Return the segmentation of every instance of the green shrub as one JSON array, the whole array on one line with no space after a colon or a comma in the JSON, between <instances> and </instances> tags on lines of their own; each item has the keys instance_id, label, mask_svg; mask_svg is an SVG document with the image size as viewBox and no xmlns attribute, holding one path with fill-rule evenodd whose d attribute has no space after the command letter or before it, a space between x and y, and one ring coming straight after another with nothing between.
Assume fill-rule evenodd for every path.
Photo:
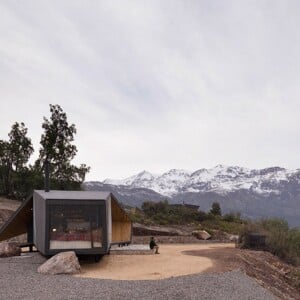
<instances>
[{"instance_id":1,"label":"green shrub","mask_svg":"<svg viewBox=\"0 0 300 300\"><path fill-rule=\"evenodd\" d=\"M289 254L289 257L291 260L293 264L300 266L300 230L298 229L290 229L288 235Z\"/></svg>"},{"instance_id":2,"label":"green shrub","mask_svg":"<svg viewBox=\"0 0 300 300\"><path fill-rule=\"evenodd\" d=\"M242 223L243 221L241 219L241 214L239 212L235 213L233 212L229 212L231 213L225 214L222 218L223 220L227 222L231 222Z\"/></svg>"},{"instance_id":3,"label":"green shrub","mask_svg":"<svg viewBox=\"0 0 300 300\"><path fill-rule=\"evenodd\" d=\"M217 202L213 202L212 205L210 212L212 214L218 216L216 215L221 216L222 212L221 214L221 208L219 203Z\"/></svg>"},{"instance_id":4,"label":"green shrub","mask_svg":"<svg viewBox=\"0 0 300 300\"><path fill-rule=\"evenodd\" d=\"M240 247L250 248L249 239L250 235L254 233L260 234L266 236L265 249L270 252L284 260L297 266L300 265L300 229L289 229L288 224L285 220L275 218L271 219L266 219L251 223L244 227L244 228L240 233Z\"/></svg>"},{"instance_id":5,"label":"green shrub","mask_svg":"<svg viewBox=\"0 0 300 300\"><path fill-rule=\"evenodd\" d=\"M177 225L183 224L196 223L207 218L206 213L195 210L190 208L183 205L171 205L166 201L161 201L156 203L149 201L143 203L142 208L143 213L145 217L150 219L157 223L162 225L173 224L179 224Z\"/></svg>"},{"instance_id":6,"label":"green shrub","mask_svg":"<svg viewBox=\"0 0 300 300\"><path fill-rule=\"evenodd\" d=\"M207 229L211 229L223 231L230 234L239 234L241 231L244 225L244 223L237 222L239 223L232 222L228 222L221 219L223 218L215 216L213 219L210 214L207 215L211 216L206 220L202 222L202 226Z\"/></svg>"}]
</instances>

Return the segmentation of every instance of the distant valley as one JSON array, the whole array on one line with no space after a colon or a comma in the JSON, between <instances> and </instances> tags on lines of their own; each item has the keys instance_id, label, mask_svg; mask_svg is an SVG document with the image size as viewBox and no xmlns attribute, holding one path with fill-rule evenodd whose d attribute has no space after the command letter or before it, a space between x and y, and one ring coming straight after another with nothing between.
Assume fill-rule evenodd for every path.
<instances>
[{"instance_id":1,"label":"distant valley","mask_svg":"<svg viewBox=\"0 0 300 300\"><path fill-rule=\"evenodd\" d=\"M300 226L300 169L292 170L288 170L280 167L276 167L261 169L249 169L236 166L227 166L219 165L210 169L201 169L191 172L185 170L173 169L161 175L154 175L146 171L122 180L117 180L107 179L102 182L98 181L85 182L83 186L85 190L110 190L115 193L119 200L126 205L135 206L141 206L144 201L159 201L167 199L171 203L186 203L199 205L201 210L208 211L212 203L216 201L220 203L223 213L234 212L241 212L243 217L251 218L272 217L280 217L286 219L291 226Z\"/></svg>"}]
</instances>

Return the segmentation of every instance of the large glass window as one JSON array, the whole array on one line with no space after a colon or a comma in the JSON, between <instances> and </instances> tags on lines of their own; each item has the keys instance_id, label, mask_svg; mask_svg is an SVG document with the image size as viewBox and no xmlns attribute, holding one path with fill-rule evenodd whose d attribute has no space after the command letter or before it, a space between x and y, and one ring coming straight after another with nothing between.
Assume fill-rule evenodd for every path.
<instances>
[{"instance_id":1,"label":"large glass window","mask_svg":"<svg viewBox=\"0 0 300 300\"><path fill-rule=\"evenodd\" d=\"M49 209L50 211L50 242L49 249L86 249L102 247L103 239L103 230L100 218L100 207L95 205L50 205Z\"/></svg>"}]
</instances>

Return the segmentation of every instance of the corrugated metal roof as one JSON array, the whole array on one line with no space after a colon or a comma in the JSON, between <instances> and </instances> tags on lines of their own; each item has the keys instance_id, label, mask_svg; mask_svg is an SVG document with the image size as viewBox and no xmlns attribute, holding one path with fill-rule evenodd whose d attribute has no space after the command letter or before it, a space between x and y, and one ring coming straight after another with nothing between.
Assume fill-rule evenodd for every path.
<instances>
[{"instance_id":1,"label":"corrugated metal roof","mask_svg":"<svg viewBox=\"0 0 300 300\"><path fill-rule=\"evenodd\" d=\"M110 192L100 191L70 191L52 190L48 191L50 192L46 192L43 190L36 190L33 192L39 194L42 198L47 199L56 199L61 200L59 199L82 200L107 200L111 194Z\"/></svg>"}]
</instances>

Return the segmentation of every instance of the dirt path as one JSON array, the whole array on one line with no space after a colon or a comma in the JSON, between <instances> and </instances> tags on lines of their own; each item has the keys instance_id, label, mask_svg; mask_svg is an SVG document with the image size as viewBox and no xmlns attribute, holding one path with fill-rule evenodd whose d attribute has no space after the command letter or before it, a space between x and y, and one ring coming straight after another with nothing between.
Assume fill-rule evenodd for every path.
<instances>
[{"instance_id":1,"label":"dirt path","mask_svg":"<svg viewBox=\"0 0 300 300\"><path fill-rule=\"evenodd\" d=\"M78 276L82 277L107 279L124 280L152 280L198 273L200 273L212 267L213 263L210 258L183 254L186 250L195 251L211 249L216 249L233 248L234 244L192 244L191 245L183 244L161 245L159 255L105 255L100 262L96 264L82 264L82 273Z\"/></svg>"}]
</instances>

